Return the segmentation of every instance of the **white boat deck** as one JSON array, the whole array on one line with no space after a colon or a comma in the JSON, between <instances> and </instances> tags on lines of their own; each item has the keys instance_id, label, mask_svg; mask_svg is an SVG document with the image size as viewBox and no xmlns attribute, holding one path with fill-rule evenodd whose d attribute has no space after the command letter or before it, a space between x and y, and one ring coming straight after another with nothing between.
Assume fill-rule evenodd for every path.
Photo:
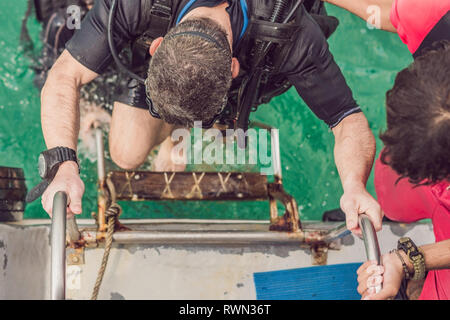
<instances>
[{"instance_id":1,"label":"white boat deck","mask_svg":"<svg viewBox=\"0 0 450 320\"><path fill-rule=\"evenodd\" d=\"M113 245L98 299L255 299L256 295L252 273L312 266L312 258L310 249L295 242L283 241L276 242L266 241L261 242L229 241L224 237L216 243L198 241L191 242L183 240L170 243L164 243L167 238L136 243L131 242L123 243L118 238ZM42 219L0 224L0 299L48 299L50 295L50 219ZM233 232L238 234L255 232L259 234L272 234L277 232L267 232L267 221L203 220L132 220L122 219L122 223L146 234L179 234L194 233L198 235L209 233L229 234ZM103 254L103 247L85 249L84 264L67 266L67 299L89 299L94 285ZM386 252L396 246L399 236L410 236L418 245L434 242L431 223L417 223L406 225L395 223L385 223L378 235L381 251ZM362 262L366 257L363 241L351 234L339 240L328 253L327 264L336 264ZM332 229L341 223L327 223L307 221L303 223L304 229ZM96 229L91 219L77 221L80 229Z\"/></svg>"}]
</instances>

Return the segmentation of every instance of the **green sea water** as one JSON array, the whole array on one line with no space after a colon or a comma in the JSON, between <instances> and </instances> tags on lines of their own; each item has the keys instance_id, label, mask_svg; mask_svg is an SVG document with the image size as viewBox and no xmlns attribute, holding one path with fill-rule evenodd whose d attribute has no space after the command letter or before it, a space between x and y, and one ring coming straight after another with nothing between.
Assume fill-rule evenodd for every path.
<instances>
[{"instance_id":1,"label":"green sea water","mask_svg":"<svg viewBox=\"0 0 450 320\"><path fill-rule=\"evenodd\" d=\"M270 105L263 105L251 116L252 120L261 121L280 129L281 159L285 189L297 199L302 220L320 219L323 212L338 207L342 189L333 158L334 137L326 125L315 117L298 95L294 88L283 95L272 100ZM19 44L21 21L26 9L26 0L4 1L0 4L0 165L24 168L28 189L40 181L37 171L37 156L45 147L40 124L40 99L38 90L33 86L33 71L30 67L30 59L25 56L23 48ZM328 13L339 18L340 25L337 31L329 40L330 48L348 83L352 89L355 98L361 106L377 139L377 155L383 145L378 138L379 132L385 128L385 92L392 87L397 72L412 62L411 56L396 34L368 29L365 22L345 11L327 4ZM268 203L241 202L237 203L221 202L165 202L152 202L122 203L124 209L123 218L184 218L207 219L268 219ZM81 161L81 175L86 187L83 203L83 217L90 217L91 212L96 210L96 163L83 154L79 154ZM26 207L25 218L40 218L47 217L38 200ZM32 16L28 23L30 34L38 49L41 26ZM375 196L372 171L368 184L368 191Z\"/></svg>"}]
</instances>

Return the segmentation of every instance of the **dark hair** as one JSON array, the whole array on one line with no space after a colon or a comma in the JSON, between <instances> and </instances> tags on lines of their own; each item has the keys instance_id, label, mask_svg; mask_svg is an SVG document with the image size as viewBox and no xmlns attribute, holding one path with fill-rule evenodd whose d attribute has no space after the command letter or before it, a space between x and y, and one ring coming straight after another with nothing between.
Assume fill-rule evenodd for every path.
<instances>
[{"instance_id":1,"label":"dark hair","mask_svg":"<svg viewBox=\"0 0 450 320\"><path fill-rule=\"evenodd\" d=\"M154 108L159 114L163 120L169 123L193 128L194 121L210 121L215 115L221 111L224 99L231 85L232 78L231 71L231 49L227 39L226 33L220 25L208 18L193 18L185 21L172 28L166 35L150 61L147 88L151 96Z\"/></svg>"},{"instance_id":2,"label":"dark hair","mask_svg":"<svg viewBox=\"0 0 450 320\"><path fill-rule=\"evenodd\" d=\"M450 180L450 42L441 42L431 50L415 60L411 65L397 74L394 87L386 93L387 117L387 130L379 136L386 146L381 155L381 161L391 167L403 178L408 178L411 183L419 185L430 184L445 180Z\"/></svg>"}]
</instances>

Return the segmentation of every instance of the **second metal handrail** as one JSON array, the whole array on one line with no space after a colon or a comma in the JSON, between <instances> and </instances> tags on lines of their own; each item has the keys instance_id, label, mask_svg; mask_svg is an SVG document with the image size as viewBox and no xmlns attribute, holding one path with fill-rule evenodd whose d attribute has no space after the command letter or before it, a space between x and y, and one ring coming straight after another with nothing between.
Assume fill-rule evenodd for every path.
<instances>
[{"instance_id":1,"label":"second metal handrail","mask_svg":"<svg viewBox=\"0 0 450 320\"><path fill-rule=\"evenodd\" d=\"M359 217L359 224L362 231L365 248L366 252L367 260L372 261L376 261L377 265L381 265L381 253L377 236L375 229L369 217L365 214L361 214ZM382 288L381 284L375 288L377 294Z\"/></svg>"}]
</instances>

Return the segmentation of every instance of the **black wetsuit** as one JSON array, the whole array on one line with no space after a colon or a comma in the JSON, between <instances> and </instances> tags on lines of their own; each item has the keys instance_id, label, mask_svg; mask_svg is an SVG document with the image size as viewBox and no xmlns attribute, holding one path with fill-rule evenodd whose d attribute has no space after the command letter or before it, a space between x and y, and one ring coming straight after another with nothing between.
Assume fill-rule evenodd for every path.
<instances>
[{"instance_id":1,"label":"black wetsuit","mask_svg":"<svg viewBox=\"0 0 450 320\"><path fill-rule=\"evenodd\" d=\"M306 12L301 22L301 31L296 35L295 43L289 53L288 57L279 70L281 76L286 77L314 113L331 127L337 125L342 119L351 114L361 112L359 107L353 98L352 93L328 48L326 39L317 23ZM66 48L75 59L94 72L101 74L113 61L107 41L107 22L111 0L97 0L83 21L80 28L66 45ZM142 0L119 0L114 24L115 40L118 50L135 40L145 31L146 22L142 13ZM233 35L233 53L239 44L244 28L246 18L242 7L241 0L228 0L229 6L227 10L230 16ZM184 14L195 8L202 6L214 7L224 2L224 0L192 0L192 6L178 8L171 24L173 27L181 19L180 12ZM140 99L135 99L131 101L120 100L133 106L147 109L144 93ZM245 0L249 10L259 2L272 0Z\"/></svg>"}]
</instances>

